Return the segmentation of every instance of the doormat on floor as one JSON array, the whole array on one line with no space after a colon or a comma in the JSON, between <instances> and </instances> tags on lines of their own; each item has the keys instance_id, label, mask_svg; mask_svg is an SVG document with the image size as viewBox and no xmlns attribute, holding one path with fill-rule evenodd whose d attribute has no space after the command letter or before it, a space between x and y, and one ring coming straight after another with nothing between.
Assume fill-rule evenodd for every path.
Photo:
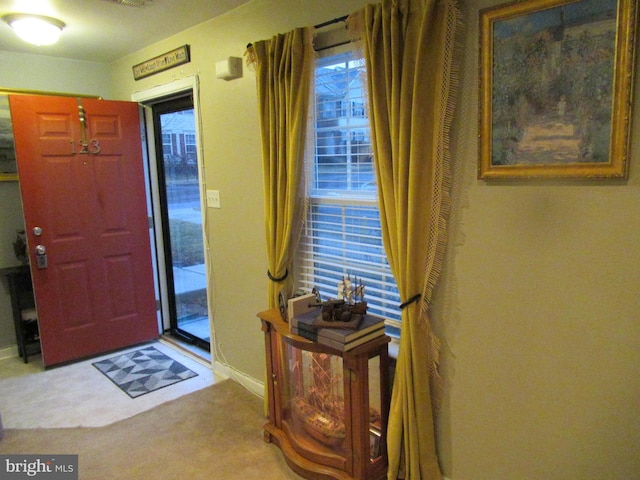
<instances>
[{"instance_id":1,"label":"doormat on floor","mask_svg":"<svg viewBox=\"0 0 640 480\"><path fill-rule=\"evenodd\" d=\"M138 397L145 394L196 376L196 373L159 351L154 347L146 347L138 350L93 363L95 367L132 398Z\"/></svg>"}]
</instances>

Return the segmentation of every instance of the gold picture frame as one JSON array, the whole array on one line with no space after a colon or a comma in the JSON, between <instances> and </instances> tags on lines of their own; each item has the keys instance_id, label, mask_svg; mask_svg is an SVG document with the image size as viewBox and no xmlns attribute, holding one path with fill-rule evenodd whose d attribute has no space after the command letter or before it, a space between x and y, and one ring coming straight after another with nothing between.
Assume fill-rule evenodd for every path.
<instances>
[{"instance_id":1,"label":"gold picture frame","mask_svg":"<svg viewBox=\"0 0 640 480\"><path fill-rule=\"evenodd\" d=\"M634 56L638 2L634 0L525 0L480 11L479 158L478 179L566 178L589 179L610 178L627 178L631 120Z\"/></svg>"}]
</instances>

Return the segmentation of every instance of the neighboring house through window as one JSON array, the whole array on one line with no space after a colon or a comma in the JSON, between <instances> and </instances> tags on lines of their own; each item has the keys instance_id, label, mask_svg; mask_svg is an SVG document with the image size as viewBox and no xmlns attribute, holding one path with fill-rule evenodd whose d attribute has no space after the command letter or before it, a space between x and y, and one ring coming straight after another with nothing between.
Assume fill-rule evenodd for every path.
<instances>
[{"instance_id":1,"label":"neighboring house through window","mask_svg":"<svg viewBox=\"0 0 640 480\"><path fill-rule=\"evenodd\" d=\"M192 177L197 176L197 171L196 138L193 128L194 123L193 114L180 112L177 112L171 119L168 126L164 127L171 133L162 133L162 140L165 164L171 172L183 175L188 175Z\"/></svg>"}]
</instances>

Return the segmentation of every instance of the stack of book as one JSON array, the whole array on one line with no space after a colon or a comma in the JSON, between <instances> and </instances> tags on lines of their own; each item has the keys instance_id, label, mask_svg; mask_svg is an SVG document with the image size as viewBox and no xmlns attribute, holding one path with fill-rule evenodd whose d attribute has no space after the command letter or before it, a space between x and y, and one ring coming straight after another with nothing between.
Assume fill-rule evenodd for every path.
<instances>
[{"instance_id":1,"label":"stack of book","mask_svg":"<svg viewBox=\"0 0 640 480\"><path fill-rule=\"evenodd\" d=\"M385 335L384 322L383 318L365 314L357 328L340 328L340 322L334 322L337 326L328 328L327 327L319 328L313 323L322 317L321 309L290 318L290 332L307 339L330 347L343 352L348 351L373 339Z\"/></svg>"}]
</instances>

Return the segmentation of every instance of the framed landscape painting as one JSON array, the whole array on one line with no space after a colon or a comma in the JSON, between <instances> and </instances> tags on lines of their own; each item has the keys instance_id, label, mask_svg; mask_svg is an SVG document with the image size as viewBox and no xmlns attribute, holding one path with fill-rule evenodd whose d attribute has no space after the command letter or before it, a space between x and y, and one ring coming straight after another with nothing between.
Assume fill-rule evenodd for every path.
<instances>
[{"instance_id":1,"label":"framed landscape painting","mask_svg":"<svg viewBox=\"0 0 640 480\"><path fill-rule=\"evenodd\" d=\"M547 178L627 178L628 168L635 40L638 10L637 0L526 0L480 11L480 79L479 154L478 177L484 179Z\"/></svg>"}]
</instances>

